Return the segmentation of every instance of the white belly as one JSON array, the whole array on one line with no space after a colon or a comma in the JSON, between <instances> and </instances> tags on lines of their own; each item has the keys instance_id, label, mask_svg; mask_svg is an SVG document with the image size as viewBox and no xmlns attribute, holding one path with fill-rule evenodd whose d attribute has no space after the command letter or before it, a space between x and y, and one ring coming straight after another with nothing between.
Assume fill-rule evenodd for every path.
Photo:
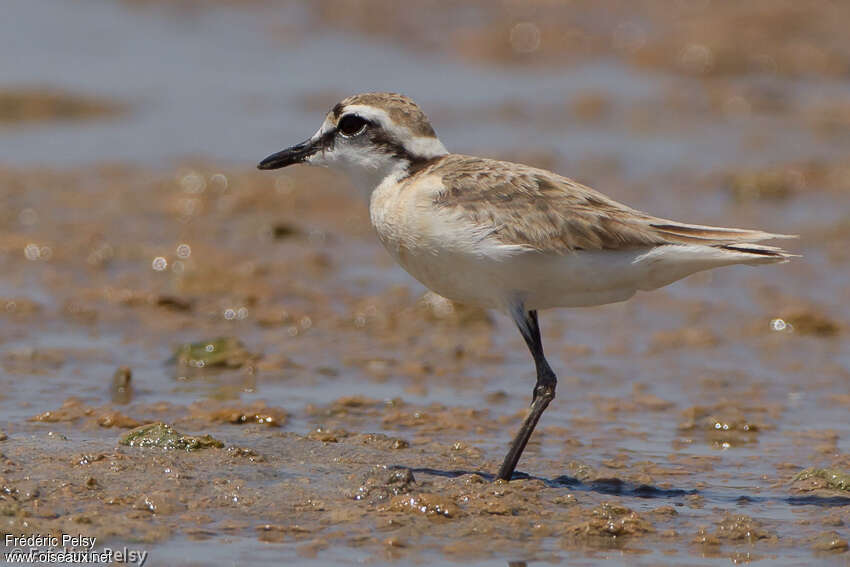
<instances>
[{"instance_id":1,"label":"white belly","mask_svg":"<svg viewBox=\"0 0 850 567\"><path fill-rule=\"evenodd\" d=\"M424 285L436 293L453 300L487 308L506 309L510 303L520 299L528 309L544 309L554 307L575 307L606 304L626 300L637 291L632 272L636 271L631 258L624 257L619 253L607 253L602 257L597 253L577 253L567 256L526 252L494 258L490 256L472 256L446 251L422 255L406 250L394 255L401 266Z\"/></svg>"},{"instance_id":2,"label":"white belly","mask_svg":"<svg viewBox=\"0 0 850 567\"><path fill-rule=\"evenodd\" d=\"M451 250L401 250L388 247L400 264L414 277L436 293L453 300L483 307L506 310L510 303L520 299L527 309L543 309L557 307L575 307L599 305L627 300L639 290L653 290L703 270L731 264L744 263L741 258L708 246L691 246L672 245L659 247L617 251L578 251L566 254L543 253L532 251L512 251L500 254L469 254Z\"/></svg>"}]
</instances>

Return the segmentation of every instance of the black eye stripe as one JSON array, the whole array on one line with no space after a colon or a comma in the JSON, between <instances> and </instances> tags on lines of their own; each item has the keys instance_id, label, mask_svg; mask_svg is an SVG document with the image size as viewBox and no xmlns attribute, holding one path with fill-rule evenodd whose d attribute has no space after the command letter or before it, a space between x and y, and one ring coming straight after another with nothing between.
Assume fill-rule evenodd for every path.
<instances>
[{"instance_id":1,"label":"black eye stripe","mask_svg":"<svg viewBox=\"0 0 850 567\"><path fill-rule=\"evenodd\" d=\"M355 114L350 114L342 117L339 121L336 129L346 136L352 136L361 132L369 125L369 121Z\"/></svg>"}]
</instances>

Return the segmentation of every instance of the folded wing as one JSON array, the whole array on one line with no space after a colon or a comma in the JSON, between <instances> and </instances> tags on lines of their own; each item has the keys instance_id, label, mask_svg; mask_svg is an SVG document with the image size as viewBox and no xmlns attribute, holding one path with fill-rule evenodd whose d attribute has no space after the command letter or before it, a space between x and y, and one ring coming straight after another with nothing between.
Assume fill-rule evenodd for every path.
<instances>
[{"instance_id":1,"label":"folded wing","mask_svg":"<svg viewBox=\"0 0 850 567\"><path fill-rule=\"evenodd\" d=\"M568 253L585 250L619 250L670 245L705 245L739 255L753 255L754 263L788 260L792 255L777 247L754 244L764 240L793 237L756 230L693 225L655 217L629 207L574 181L547 171L515 164L454 154L446 156L428 168L443 179L443 190L435 195L433 205L481 228L483 233L507 245L518 245L542 252Z\"/></svg>"}]
</instances>

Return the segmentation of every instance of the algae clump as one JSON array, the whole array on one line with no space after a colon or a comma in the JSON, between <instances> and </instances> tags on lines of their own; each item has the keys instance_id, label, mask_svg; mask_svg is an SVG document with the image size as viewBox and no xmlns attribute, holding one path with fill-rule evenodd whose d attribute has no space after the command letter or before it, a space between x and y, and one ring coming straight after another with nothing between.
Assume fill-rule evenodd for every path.
<instances>
[{"instance_id":1,"label":"algae clump","mask_svg":"<svg viewBox=\"0 0 850 567\"><path fill-rule=\"evenodd\" d=\"M161 422L141 426L131 430L120 437L119 443L131 447L157 447L168 450L175 449L193 451L212 447L219 448L225 447L223 443L209 435L197 436L186 435L178 432L169 425Z\"/></svg>"},{"instance_id":2,"label":"algae clump","mask_svg":"<svg viewBox=\"0 0 850 567\"><path fill-rule=\"evenodd\" d=\"M257 357L248 351L242 342L232 337L219 337L214 339L191 343L186 343L177 347L174 358L178 365L193 368L217 367L224 368L239 368Z\"/></svg>"},{"instance_id":3,"label":"algae clump","mask_svg":"<svg viewBox=\"0 0 850 567\"><path fill-rule=\"evenodd\" d=\"M813 479L817 479L825 482L825 488L836 490L850 491L850 474L831 469L819 468L812 467L803 470L795 476L792 482Z\"/></svg>"}]
</instances>

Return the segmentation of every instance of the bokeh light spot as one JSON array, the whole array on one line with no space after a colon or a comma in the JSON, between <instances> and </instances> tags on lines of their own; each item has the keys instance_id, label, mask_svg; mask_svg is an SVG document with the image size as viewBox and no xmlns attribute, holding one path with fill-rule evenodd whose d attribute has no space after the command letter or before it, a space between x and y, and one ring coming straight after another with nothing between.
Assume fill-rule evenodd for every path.
<instances>
[{"instance_id":1,"label":"bokeh light spot","mask_svg":"<svg viewBox=\"0 0 850 567\"><path fill-rule=\"evenodd\" d=\"M615 49L628 52L633 52L643 47L646 43L647 36L643 27L634 22L622 22L616 28L613 34L612 42Z\"/></svg>"},{"instance_id":2,"label":"bokeh light spot","mask_svg":"<svg viewBox=\"0 0 850 567\"><path fill-rule=\"evenodd\" d=\"M225 174L219 173L214 173L210 178L210 183L217 191L222 192L226 191L229 185L229 181Z\"/></svg>"},{"instance_id":3,"label":"bokeh light spot","mask_svg":"<svg viewBox=\"0 0 850 567\"><path fill-rule=\"evenodd\" d=\"M518 53L531 53L539 49L541 42L541 33L539 27L535 24L531 22L520 22L511 27L509 38L512 49Z\"/></svg>"},{"instance_id":4,"label":"bokeh light spot","mask_svg":"<svg viewBox=\"0 0 850 567\"><path fill-rule=\"evenodd\" d=\"M30 243L25 246L24 253L26 258L31 261L37 261L40 257L40 247L34 243Z\"/></svg>"},{"instance_id":5,"label":"bokeh light spot","mask_svg":"<svg viewBox=\"0 0 850 567\"><path fill-rule=\"evenodd\" d=\"M178 182L182 190L187 193L194 194L202 193L206 187L206 182L203 176L193 170L185 170L178 173Z\"/></svg>"},{"instance_id":6,"label":"bokeh light spot","mask_svg":"<svg viewBox=\"0 0 850 567\"><path fill-rule=\"evenodd\" d=\"M682 49L679 55L679 62L682 68L686 71L693 74L705 74L712 70L714 63L714 55L712 50L707 46L700 44L689 44Z\"/></svg>"}]
</instances>

